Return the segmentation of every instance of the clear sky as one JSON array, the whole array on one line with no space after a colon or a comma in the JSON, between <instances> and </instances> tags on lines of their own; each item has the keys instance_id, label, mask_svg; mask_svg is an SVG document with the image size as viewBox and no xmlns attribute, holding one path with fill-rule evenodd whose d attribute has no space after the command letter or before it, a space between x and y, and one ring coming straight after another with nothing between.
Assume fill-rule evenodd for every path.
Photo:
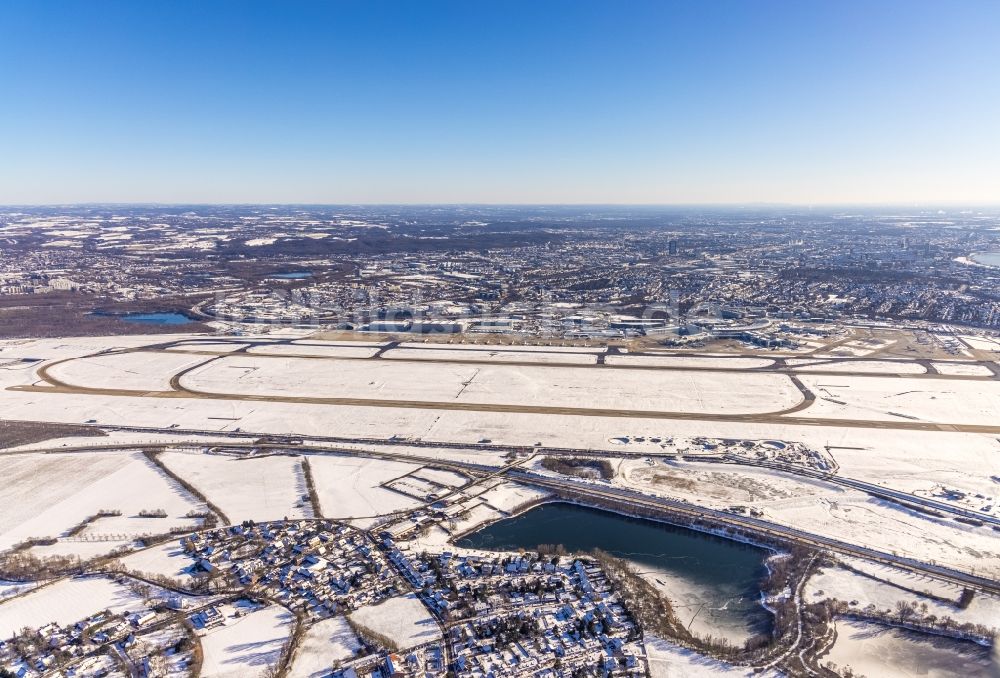
<instances>
[{"instance_id":1,"label":"clear sky","mask_svg":"<svg viewBox=\"0 0 1000 678\"><path fill-rule=\"evenodd\" d=\"M996 0L787 0L691 1L590 0L341 1L105 0L3 0L0 4L0 203L119 202L354 202L683 203L1000 202L1000 3Z\"/></svg>"}]
</instances>

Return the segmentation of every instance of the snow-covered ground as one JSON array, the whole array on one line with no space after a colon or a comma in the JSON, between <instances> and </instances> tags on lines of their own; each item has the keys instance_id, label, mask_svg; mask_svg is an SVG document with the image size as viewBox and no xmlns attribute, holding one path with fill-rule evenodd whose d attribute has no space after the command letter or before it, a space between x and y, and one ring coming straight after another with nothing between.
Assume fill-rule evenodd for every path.
<instances>
[{"instance_id":1,"label":"snow-covered ground","mask_svg":"<svg viewBox=\"0 0 1000 678\"><path fill-rule=\"evenodd\" d=\"M511 362L532 362L537 363L593 365L598 361L595 354L563 352L517 351L501 349L493 350L453 350L449 347L440 349L434 348L407 349L403 348L390 349L383 354L383 358L405 360L440 360L477 361L498 363Z\"/></svg>"},{"instance_id":2,"label":"snow-covered ground","mask_svg":"<svg viewBox=\"0 0 1000 678\"><path fill-rule=\"evenodd\" d=\"M801 365L794 367L798 371L846 372L857 373L886 374L925 374L926 370L923 365L915 362L864 360L849 360L840 362L820 362Z\"/></svg>"},{"instance_id":3,"label":"snow-covered ground","mask_svg":"<svg viewBox=\"0 0 1000 678\"><path fill-rule=\"evenodd\" d=\"M668 356L646 355L632 355L628 354L620 355L611 354L605 358L605 362L610 365L617 365L659 367L719 368L746 369L766 367L774 364L774 360L766 358L744 357L728 357Z\"/></svg>"},{"instance_id":4,"label":"snow-covered ground","mask_svg":"<svg viewBox=\"0 0 1000 678\"><path fill-rule=\"evenodd\" d=\"M837 638L829 654L820 662L824 665L833 664L842 670L850 666L855 675L882 678L904 677L951 678L958 676L996 676L998 668L986 649L971 642L961 642L942 637L919 635L903 630L857 621L840 619L836 622Z\"/></svg>"},{"instance_id":5,"label":"snow-covered ground","mask_svg":"<svg viewBox=\"0 0 1000 678\"><path fill-rule=\"evenodd\" d=\"M961 335L961 339L970 345L974 349L989 351L1000 352L1000 336L987 336Z\"/></svg>"},{"instance_id":6,"label":"snow-covered ground","mask_svg":"<svg viewBox=\"0 0 1000 678\"><path fill-rule=\"evenodd\" d=\"M652 370L604 370L596 368L549 366L432 364L410 361L363 361L260 358L253 356L227 356L191 371L180 380L183 387L207 393L309 397L364 398L390 400L626 409L637 410L718 413L761 413L778 411L797 405L803 398L786 375L761 373L718 373Z\"/></svg>"},{"instance_id":7,"label":"snow-covered ground","mask_svg":"<svg viewBox=\"0 0 1000 678\"><path fill-rule=\"evenodd\" d=\"M142 391L161 391L170 390L170 378L179 371L199 364L207 360L206 356L180 353L142 351L86 357L58 364L50 369L51 376L64 383L80 387L113 388Z\"/></svg>"},{"instance_id":8,"label":"snow-covered ground","mask_svg":"<svg viewBox=\"0 0 1000 678\"><path fill-rule=\"evenodd\" d=\"M312 338L291 340L290 344L299 346L326 347L370 347L379 348L387 345L391 342L383 341L350 340L338 341L331 341Z\"/></svg>"},{"instance_id":9,"label":"snow-covered ground","mask_svg":"<svg viewBox=\"0 0 1000 678\"><path fill-rule=\"evenodd\" d=\"M975 363L933 362L932 364L939 373L947 375L972 376L983 376L988 377L994 374L987 366Z\"/></svg>"},{"instance_id":10,"label":"snow-covered ground","mask_svg":"<svg viewBox=\"0 0 1000 678\"><path fill-rule=\"evenodd\" d=\"M407 446L405 438L466 443L489 440L496 444L515 446L552 445L596 450L616 450L610 440L617 436L645 436L647 443L629 444L629 451L663 452L659 445L648 442L654 437L714 437L798 441L817 449L828 448L843 475L909 491L933 493L937 484L995 500L1000 486L993 479L1000 448L996 435L937 431L881 430L877 428L821 426L684 419L663 419L459 411L247 401L132 397L11 391L1 387L31 383L35 378L30 370L0 370L0 410L5 418L77 423L94 419L97 423L213 430L234 430L271 434L326 435L397 438L398 444L377 449L421 456L500 465L502 455L496 452ZM951 521L945 533L940 525L922 529L930 520L862 500L841 501L825 492L800 494L764 507L773 519L796 521L796 500L809 527L825 534L830 525L848 542L899 544L905 553L914 550L929 558L940 552L980 569L994 551L995 533L983 531L973 540L968 527ZM852 388L839 388L845 403L856 385L921 389L919 407L932 412L945 406L941 419L991 406L964 389L995 388L997 382L899 378L803 375L820 397L819 384L852 384ZM15 490L0 487L0 496L7 499L0 523L20 514L17 524L65 496L95 480L88 475L104 465L91 455L76 468L70 454L66 462L42 468L42 475L53 481L53 488L26 478ZM52 359L100 350L100 340L87 338L6 343L4 349L14 355ZM520 367L505 365L470 365L469 370L500 370L530 376L549 371L589 375L608 373L686 375L690 372L643 370L606 370L588 367ZM426 379L435 380L440 366L392 361L302 360L303 363L428 368ZM322 508L332 516L338 504L369 510L370 498L326 498ZM192 465L224 463L239 469L252 462L226 460L198 455ZM234 355L224 360L281 363L284 359ZM726 376L716 387L726 388L730 376L752 379L776 375L751 373ZM150 338L125 337L104 345L142 344ZM338 480L335 464L329 482L340 490L351 485ZM857 418L874 419L877 414L855 407ZM260 473L230 479L244 486ZM361 371L356 377L366 386L374 377ZM268 493L255 489L244 493L255 500ZM572 404L591 405L584 392ZM291 508L297 500L294 489L285 503ZM29 488L23 497L2 494ZM718 374L705 372L697 377L717 380ZM620 393L621 403L630 405L630 395ZM281 507L272 512L272 518L286 515ZM244 487L234 487L232 494L243 494ZM995 424L995 417L976 416ZM7 463L15 458L0 456L0 462ZM696 394L681 394L690 401ZM344 447L366 448L361 443ZM369 490L375 485L360 483Z\"/></svg>"},{"instance_id":11,"label":"snow-covered ground","mask_svg":"<svg viewBox=\"0 0 1000 678\"><path fill-rule=\"evenodd\" d=\"M748 677L769 675L755 673L751 670L738 667L701 655L661 639L650 636L643 642L646 648L651 678L711 678L717 676Z\"/></svg>"},{"instance_id":12,"label":"snow-covered ground","mask_svg":"<svg viewBox=\"0 0 1000 678\"><path fill-rule=\"evenodd\" d=\"M127 571L134 572L140 575L155 575L168 577L177 581L182 585L189 585L193 578L188 569L193 563L191 558L180 545L178 540L170 540L125 556L121 560Z\"/></svg>"},{"instance_id":13,"label":"snow-covered ground","mask_svg":"<svg viewBox=\"0 0 1000 678\"><path fill-rule=\"evenodd\" d=\"M248 353L264 355L290 355L324 357L359 358L370 358L378 352L379 348L362 345L347 345L341 344L325 345L295 343L293 344L274 344L255 346L249 349Z\"/></svg>"},{"instance_id":14,"label":"snow-covered ground","mask_svg":"<svg viewBox=\"0 0 1000 678\"><path fill-rule=\"evenodd\" d=\"M414 348L438 348L450 350L481 351L506 351L516 353L528 353L533 352L556 353L599 354L607 351L602 347L570 346L550 346L509 344L474 344L452 343L414 342L401 342L398 347L403 349Z\"/></svg>"},{"instance_id":15,"label":"snow-covered ground","mask_svg":"<svg viewBox=\"0 0 1000 678\"><path fill-rule=\"evenodd\" d=\"M0 340L0 360L17 359L36 359L52 361L70 357L85 355L113 349L132 348L173 341L184 338L184 335L126 335L122 336L49 338Z\"/></svg>"},{"instance_id":16,"label":"snow-covered ground","mask_svg":"<svg viewBox=\"0 0 1000 678\"><path fill-rule=\"evenodd\" d=\"M39 582L21 582L0 580L0 601L16 596L31 590L39 585Z\"/></svg>"},{"instance_id":17,"label":"snow-covered ground","mask_svg":"<svg viewBox=\"0 0 1000 678\"><path fill-rule=\"evenodd\" d=\"M325 678L330 675L333 662L351 659L362 646L344 617L338 616L319 621L308 629L300 640L288 673L288 678Z\"/></svg>"},{"instance_id":18,"label":"snow-covered ground","mask_svg":"<svg viewBox=\"0 0 1000 678\"><path fill-rule=\"evenodd\" d=\"M187 513L204 508L138 452L0 455L0 473L6 480L0 487L0 503L5 507L0 513L0 550L32 537L57 537L101 511L121 511L121 517L100 517L73 538L80 549L87 550L87 543L116 537L125 541L143 534L162 534L177 526L196 527L196 521L185 517ZM139 518L139 511L166 510L167 518ZM115 544L97 546L102 553L114 548ZM61 549L62 553L74 553L74 546L68 545Z\"/></svg>"},{"instance_id":19,"label":"snow-covered ground","mask_svg":"<svg viewBox=\"0 0 1000 678\"><path fill-rule=\"evenodd\" d=\"M914 604L921 615L934 615L939 619L951 617L961 624L967 623L980 624L1000 631L1000 598L983 594L976 595L967 609L960 609L956 604L961 594L961 587L948 585L896 569L867 563L856 563L872 576L868 576L840 567L826 567L809 579L803 591L804 599L809 603L833 598L849 604L852 609L860 611L871 605L881 611L894 611L900 601ZM909 590L921 592L926 591L937 596L948 598L953 603L945 603L935 598L913 593Z\"/></svg>"},{"instance_id":20,"label":"snow-covered ground","mask_svg":"<svg viewBox=\"0 0 1000 678\"><path fill-rule=\"evenodd\" d=\"M499 510L508 513L514 513L519 509L527 504L546 498L550 493L538 489L514 483L504 482L479 495L478 498Z\"/></svg>"},{"instance_id":21,"label":"snow-covered ground","mask_svg":"<svg viewBox=\"0 0 1000 678\"><path fill-rule=\"evenodd\" d=\"M170 470L193 485L211 502L217 505L233 523L248 519L257 521L278 520L285 518L311 517L311 507L302 499L307 493L301 469L301 459L290 456L273 456L245 459L193 452L167 452L158 457Z\"/></svg>"},{"instance_id":22,"label":"snow-covered ground","mask_svg":"<svg viewBox=\"0 0 1000 678\"><path fill-rule=\"evenodd\" d=\"M375 516L415 507L421 503L416 499L382 487L383 483L399 477L417 469L419 465L371 458L325 455L310 455L309 460L311 472L323 515L329 518L354 518Z\"/></svg>"},{"instance_id":23,"label":"snow-covered ground","mask_svg":"<svg viewBox=\"0 0 1000 678\"><path fill-rule=\"evenodd\" d=\"M800 378L817 396L816 402L805 411L809 417L888 421L918 421L944 423L997 425L1000 409L1000 381L935 380L881 377L819 376L803 374Z\"/></svg>"},{"instance_id":24,"label":"snow-covered ground","mask_svg":"<svg viewBox=\"0 0 1000 678\"><path fill-rule=\"evenodd\" d=\"M25 627L37 628L53 622L63 625L72 624L105 609L118 613L141 609L143 601L127 587L102 576L85 577L64 579L53 584L41 587L31 593L0 603L0 639L8 639Z\"/></svg>"},{"instance_id":25,"label":"snow-covered ground","mask_svg":"<svg viewBox=\"0 0 1000 678\"><path fill-rule=\"evenodd\" d=\"M227 353L237 351L245 348L251 344L234 341L191 341L178 343L165 349L171 351L186 352L203 351L219 353Z\"/></svg>"},{"instance_id":26,"label":"snow-covered ground","mask_svg":"<svg viewBox=\"0 0 1000 678\"><path fill-rule=\"evenodd\" d=\"M414 477L422 478L444 486L455 487L463 485L469 481L469 477L454 472L440 469L428 468L424 468L412 473Z\"/></svg>"},{"instance_id":27,"label":"snow-covered ground","mask_svg":"<svg viewBox=\"0 0 1000 678\"><path fill-rule=\"evenodd\" d=\"M278 662L284 644L291 632L295 617L285 608L278 606L270 606L252 611L237 619L232 616L236 608L227 605L223 609L227 617L225 625L212 628L201 639L204 658L201 673L204 678L244 678L263 675Z\"/></svg>"},{"instance_id":28,"label":"snow-covered ground","mask_svg":"<svg viewBox=\"0 0 1000 678\"><path fill-rule=\"evenodd\" d=\"M735 505L749 506L759 510L764 519L853 543L956 567L974 570L992 576L1000 575L1000 541L988 526L976 527L959 523L949 518L938 518L906 509L899 505L874 498L865 493L772 470L697 462L627 460L621 463L616 483L670 498L678 498L716 508L725 508Z\"/></svg>"},{"instance_id":29,"label":"snow-covered ground","mask_svg":"<svg viewBox=\"0 0 1000 678\"><path fill-rule=\"evenodd\" d=\"M387 599L379 604L362 607L350 614L351 620L363 628L383 635L393 639L401 649L407 648L441 639L441 631L436 622L414 593L410 593Z\"/></svg>"}]
</instances>

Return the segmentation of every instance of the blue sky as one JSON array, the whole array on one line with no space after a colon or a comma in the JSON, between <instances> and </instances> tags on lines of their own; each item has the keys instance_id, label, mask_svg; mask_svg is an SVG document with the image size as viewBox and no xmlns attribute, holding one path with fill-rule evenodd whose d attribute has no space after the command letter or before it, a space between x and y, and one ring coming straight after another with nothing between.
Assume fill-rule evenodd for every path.
<instances>
[{"instance_id":1,"label":"blue sky","mask_svg":"<svg viewBox=\"0 0 1000 678\"><path fill-rule=\"evenodd\" d=\"M0 5L0 204L111 201L199 202L828 203L1000 203L1000 2L991 1L654 1L342 1L87 1L5 0Z\"/></svg>"}]
</instances>

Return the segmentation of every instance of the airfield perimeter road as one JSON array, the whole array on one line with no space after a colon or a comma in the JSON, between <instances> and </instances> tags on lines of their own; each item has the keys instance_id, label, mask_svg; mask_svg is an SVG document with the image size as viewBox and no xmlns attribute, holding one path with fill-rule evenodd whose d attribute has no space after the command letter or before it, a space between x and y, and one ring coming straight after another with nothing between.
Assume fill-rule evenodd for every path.
<instances>
[{"instance_id":1,"label":"airfield perimeter road","mask_svg":"<svg viewBox=\"0 0 1000 678\"><path fill-rule=\"evenodd\" d=\"M694 521L711 523L712 527L726 528L787 544L797 544L876 562L995 594L1000 595L1000 582L971 573L917 560L838 540L802 530L731 512L699 506L684 501L653 496L629 489L579 480L554 478L521 469L514 463L498 467L451 460L430 459L393 452L363 450L311 445L264 445L294 453L365 456L420 463L473 476L505 477L509 480L546 489L565 499L583 501L593 505L616 503L626 508L637 509L677 525ZM204 448L205 442L196 440L189 442L177 441L170 443L96 445L32 449L30 453L81 453L133 449L167 449L194 445ZM248 442L245 448L261 447ZM163 433L177 433L166 429Z\"/></svg>"},{"instance_id":2,"label":"airfield perimeter road","mask_svg":"<svg viewBox=\"0 0 1000 678\"><path fill-rule=\"evenodd\" d=\"M13 391L156 398L185 398L218 400L377 407L388 408L582 416L597 417L716 421L810 426L864 428L897 430L940 431L1000 434L1000 425L925 422L913 420L864 420L790 416L808 409L815 401L815 397L802 383L796 373L783 372L801 392L804 400L790 408L774 412L750 414L732 414L530 405L469 403L449 401L423 401L312 396L253 395L196 391L180 384L184 374L229 355L246 352L247 346L241 350L222 354L211 352L205 362L174 374L169 383L174 390L154 391L79 386L63 382L50 373L51 368L66 362L99 356L150 351L149 347L100 352L81 357L55 361L38 368L37 375L46 385L35 384L9 387ZM748 369L709 368L685 367L683 371L723 371L745 373L756 371ZM911 376L935 379L956 377L933 374ZM608 369L609 366L586 365L573 367L584 369ZM968 380L990 380L995 377L957 377ZM440 362L465 364L465 361L441 360ZM345 359L309 356L316 360ZM851 376L852 373L837 372L838 376ZM526 363L534 367L547 367L536 363ZM163 349L168 345L160 344L155 349ZM371 358L354 358L354 360L371 360ZM853 376L887 376L865 374ZM504 363L505 367L520 363Z\"/></svg>"}]
</instances>

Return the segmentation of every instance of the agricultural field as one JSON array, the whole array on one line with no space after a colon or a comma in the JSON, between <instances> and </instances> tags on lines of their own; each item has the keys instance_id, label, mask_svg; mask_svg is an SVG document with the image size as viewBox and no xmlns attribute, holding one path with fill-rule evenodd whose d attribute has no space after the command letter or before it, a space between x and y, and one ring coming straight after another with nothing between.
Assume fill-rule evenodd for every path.
<instances>
[{"instance_id":1,"label":"agricultural field","mask_svg":"<svg viewBox=\"0 0 1000 678\"><path fill-rule=\"evenodd\" d=\"M73 538L62 551L72 553L74 543L85 549L88 544L100 550L104 539L127 540L145 534L162 534L175 527L193 528L199 523L186 515L204 507L147 460L140 452L119 453L31 454L0 457L0 471L8 480L0 491L0 499L5 507L0 518L0 546L6 548L30 538L51 537ZM163 511L163 517L142 517L141 513Z\"/></svg>"},{"instance_id":2,"label":"agricultural field","mask_svg":"<svg viewBox=\"0 0 1000 678\"><path fill-rule=\"evenodd\" d=\"M418 469L419 465L377 459L340 456L315 455L309 457L309 463L322 510L325 517L344 519L372 517L412 508L422 503L417 499L394 491L381 485Z\"/></svg>"},{"instance_id":3,"label":"agricultural field","mask_svg":"<svg viewBox=\"0 0 1000 678\"><path fill-rule=\"evenodd\" d=\"M950 678L954 676L989 676L995 666L986 649L974 643L957 641L952 639L915 634L902 630L871 623L848 620L837 621L838 636L831 651L824 659L824 664L844 668L849 667L857 674L869 676L892 675L896 676L917 675L933 678Z\"/></svg>"},{"instance_id":4,"label":"agricultural field","mask_svg":"<svg viewBox=\"0 0 1000 678\"><path fill-rule=\"evenodd\" d=\"M385 601L377 605L360 608L349 615L351 621L363 630L371 632L390 638L397 644L398 648L403 649L440 639L442 635L436 621L430 615L425 607L414 594L406 594Z\"/></svg>"},{"instance_id":5,"label":"agricultural field","mask_svg":"<svg viewBox=\"0 0 1000 678\"><path fill-rule=\"evenodd\" d=\"M284 644L290 634L294 619L292 614L280 606L271 606L247 611L235 606L224 606L223 613L227 618L224 624L208 630L200 639L204 656L201 675L207 678L242 678L266 675L279 661Z\"/></svg>"},{"instance_id":6,"label":"agricultural field","mask_svg":"<svg viewBox=\"0 0 1000 678\"><path fill-rule=\"evenodd\" d=\"M37 628L53 622L62 625L70 624L106 609L116 612L123 612L142 608L143 600L128 588L105 577L94 576L82 578L65 579L18 597L0 603L0 638L7 639L25 627Z\"/></svg>"},{"instance_id":7,"label":"agricultural field","mask_svg":"<svg viewBox=\"0 0 1000 678\"><path fill-rule=\"evenodd\" d=\"M305 633L292 661L288 674L289 678L326 678L334 664L353 657L362 646L344 617L333 617L313 624Z\"/></svg>"},{"instance_id":8,"label":"agricultural field","mask_svg":"<svg viewBox=\"0 0 1000 678\"><path fill-rule=\"evenodd\" d=\"M238 522L249 519L259 521L312 516L312 510L306 498L307 492L299 458L283 455L244 459L230 456L180 452L166 452L159 457L170 471L188 482L211 503L217 506L230 521Z\"/></svg>"}]
</instances>

